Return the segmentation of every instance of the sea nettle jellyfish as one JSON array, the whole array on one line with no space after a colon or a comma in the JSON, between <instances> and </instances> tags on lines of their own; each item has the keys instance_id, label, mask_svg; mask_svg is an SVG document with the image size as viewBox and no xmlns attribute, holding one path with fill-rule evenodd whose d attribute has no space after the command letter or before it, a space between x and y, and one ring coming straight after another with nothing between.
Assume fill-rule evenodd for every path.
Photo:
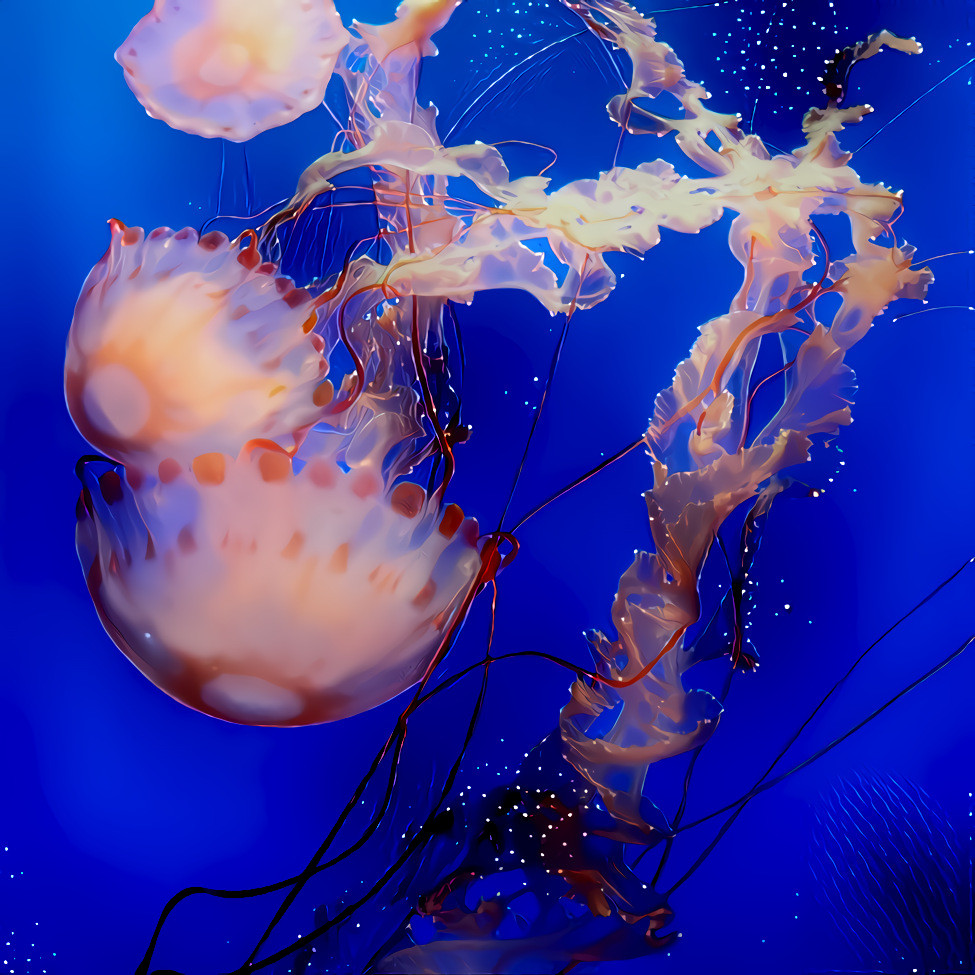
<instances>
[{"instance_id":1,"label":"sea nettle jellyfish","mask_svg":"<svg viewBox=\"0 0 975 975\"><path fill-rule=\"evenodd\" d=\"M330 0L195 0L156 0L152 10L141 19L116 53L127 83L150 115L183 132L243 142L268 129L287 123L320 105L338 57L350 37Z\"/></svg>"},{"instance_id":2,"label":"sea nettle jellyfish","mask_svg":"<svg viewBox=\"0 0 975 975\"><path fill-rule=\"evenodd\" d=\"M270 439L283 447L294 447L321 413L319 386L328 368L319 336L310 333L319 316L309 294L260 258L252 241L244 247L215 232L199 238L195 231L160 228L147 234L113 220L111 246L84 283L69 333L65 375L68 408L81 434L98 450L131 467L153 472L164 462L186 466L199 454L215 452L237 453L243 443L254 438Z\"/></svg>"},{"instance_id":3,"label":"sea nettle jellyfish","mask_svg":"<svg viewBox=\"0 0 975 975\"><path fill-rule=\"evenodd\" d=\"M339 719L378 705L416 682L446 643L479 574L478 526L454 505L444 510L417 485L402 481L389 491L369 466L346 469L329 456L318 456L300 467L281 449L258 442L248 444L236 459L216 452L196 458L191 467L133 487L116 465L94 461L82 467L83 497L79 507L78 550L101 621L117 645L160 688L187 705L229 721L270 725L302 725Z\"/></svg>"}]
</instances>

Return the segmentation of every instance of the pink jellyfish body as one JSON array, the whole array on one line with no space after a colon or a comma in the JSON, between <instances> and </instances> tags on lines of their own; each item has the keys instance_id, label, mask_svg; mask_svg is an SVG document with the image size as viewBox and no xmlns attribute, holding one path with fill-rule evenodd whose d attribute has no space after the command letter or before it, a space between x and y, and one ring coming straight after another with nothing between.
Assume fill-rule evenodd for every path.
<instances>
[{"instance_id":1,"label":"pink jellyfish body","mask_svg":"<svg viewBox=\"0 0 975 975\"><path fill-rule=\"evenodd\" d=\"M386 464L416 435L391 361L376 371L378 385L342 413L329 412L333 394L321 331L328 312L270 263L261 262L254 243L229 242L223 234L128 228L113 220L111 246L84 284L69 334L65 376L68 409L86 440L123 466L91 459L82 466L83 503L79 510L78 549L98 615L116 644L153 682L182 703L227 720L253 724L300 725L340 719L380 704L418 681L459 623L482 574L477 523L401 476L409 471L409 458ZM389 355L407 355L399 344L389 343Z\"/></svg>"},{"instance_id":2,"label":"pink jellyfish body","mask_svg":"<svg viewBox=\"0 0 975 975\"><path fill-rule=\"evenodd\" d=\"M84 284L69 334L65 374L67 405L80 432L96 449L133 468L154 471L166 460L186 466L199 454L221 451L235 455L245 441L261 437L292 448L320 414L316 391L327 370L320 338L307 330L317 317L310 295L260 259L254 246L239 247L217 232L199 238L194 230L157 229L148 234L113 221L111 245Z\"/></svg>"},{"instance_id":3,"label":"pink jellyfish body","mask_svg":"<svg viewBox=\"0 0 975 975\"><path fill-rule=\"evenodd\" d=\"M388 493L371 469L345 471L329 457L314 458L295 475L291 458L282 451L256 443L248 445L236 459L215 453L198 458L190 469L133 489L108 465L89 464L84 471L83 507L79 509L78 548L98 614L116 644L153 682L182 703L226 720L248 724L305 725L348 717L382 703L418 681L463 612L481 566L475 522L453 505L442 512L416 484L401 483Z\"/></svg>"},{"instance_id":4,"label":"pink jellyfish body","mask_svg":"<svg viewBox=\"0 0 975 975\"><path fill-rule=\"evenodd\" d=\"M330 0L163 0L156 0L152 10L141 19L115 54L130 87L149 114L184 132L242 142L265 130L288 123L320 104L338 57L350 37Z\"/></svg>"}]
</instances>

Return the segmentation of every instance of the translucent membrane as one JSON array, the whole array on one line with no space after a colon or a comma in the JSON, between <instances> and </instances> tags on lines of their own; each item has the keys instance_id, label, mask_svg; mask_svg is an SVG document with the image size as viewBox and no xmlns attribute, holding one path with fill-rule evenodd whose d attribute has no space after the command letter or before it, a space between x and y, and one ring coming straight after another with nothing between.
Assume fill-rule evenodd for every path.
<instances>
[{"instance_id":1,"label":"translucent membrane","mask_svg":"<svg viewBox=\"0 0 975 975\"><path fill-rule=\"evenodd\" d=\"M292 447L322 412L314 401L315 389L328 370L320 338L307 332L318 318L309 294L262 260L253 246L240 247L216 232L199 238L195 231L160 228L148 234L113 221L110 247L84 283L69 333L65 375L67 401L73 420L91 445L120 462L153 472L168 458L187 465L196 455L215 451L236 454L245 441L262 437Z\"/></svg>"},{"instance_id":2,"label":"translucent membrane","mask_svg":"<svg viewBox=\"0 0 975 975\"><path fill-rule=\"evenodd\" d=\"M447 633L480 567L476 524L453 506L442 513L418 485L402 483L387 496L372 471L344 471L327 458L312 460L295 476L291 459L281 451L251 443L237 459L216 453L196 458L189 469L177 470L133 488L115 466L93 463L86 466L77 542L92 597L104 624L120 649L157 685L183 703L226 720L251 724L296 725L336 720L376 706L417 681Z\"/></svg>"},{"instance_id":3,"label":"translucent membrane","mask_svg":"<svg viewBox=\"0 0 975 975\"><path fill-rule=\"evenodd\" d=\"M115 54L130 87L149 114L184 132L242 142L270 128L286 124L320 104L339 55L349 38L330 0L157 0L152 10L141 19Z\"/></svg>"}]
</instances>

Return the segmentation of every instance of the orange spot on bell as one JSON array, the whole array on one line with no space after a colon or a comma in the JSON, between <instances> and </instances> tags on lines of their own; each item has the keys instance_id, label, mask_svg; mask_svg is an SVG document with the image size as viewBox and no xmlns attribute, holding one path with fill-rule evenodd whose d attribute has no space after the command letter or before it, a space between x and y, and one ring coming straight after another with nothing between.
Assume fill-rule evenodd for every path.
<instances>
[{"instance_id":1,"label":"orange spot on bell","mask_svg":"<svg viewBox=\"0 0 975 975\"><path fill-rule=\"evenodd\" d=\"M349 548L349 543L343 543L334 552L328 564L328 570L335 572L346 572L348 564Z\"/></svg>"},{"instance_id":2,"label":"orange spot on bell","mask_svg":"<svg viewBox=\"0 0 975 975\"><path fill-rule=\"evenodd\" d=\"M334 486L336 482L336 468L330 463L323 460L313 460L307 464L303 470L303 474L307 474L317 487L326 488Z\"/></svg>"},{"instance_id":3,"label":"orange spot on bell","mask_svg":"<svg viewBox=\"0 0 975 975\"><path fill-rule=\"evenodd\" d=\"M418 609L425 609L431 602L436 592L436 583L430 578L426 584L414 598L411 603Z\"/></svg>"},{"instance_id":4,"label":"orange spot on bell","mask_svg":"<svg viewBox=\"0 0 975 975\"><path fill-rule=\"evenodd\" d=\"M168 484L175 480L182 472L181 465L173 458L166 458L158 464L158 475L163 484Z\"/></svg>"},{"instance_id":5,"label":"orange spot on bell","mask_svg":"<svg viewBox=\"0 0 975 975\"><path fill-rule=\"evenodd\" d=\"M408 518L414 518L421 510L427 495L421 486L413 483L404 482L397 485L392 492L390 503L392 510Z\"/></svg>"},{"instance_id":6,"label":"orange spot on bell","mask_svg":"<svg viewBox=\"0 0 975 975\"><path fill-rule=\"evenodd\" d=\"M334 394L334 387L330 380L326 380L315 388L313 395L313 401L316 406L323 407L327 405L332 401Z\"/></svg>"},{"instance_id":7,"label":"orange spot on bell","mask_svg":"<svg viewBox=\"0 0 975 975\"><path fill-rule=\"evenodd\" d=\"M258 459L258 466L262 479L266 482L282 481L290 477L292 472L291 459L286 453L274 451L262 451Z\"/></svg>"},{"instance_id":8,"label":"orange spot on bell","mask_svg":"<svg viewBox=\"0 0 975 975\"><path fill-rule=\"evenodd\" d=\"M382 486L380 479L372 472L368 470L364 470L357 473L352 484L352 489L354 494L363 499L378 494Z\"/></svg>"},{"instance_id":9,"label":"orange spot on bell","mask_svg":"<svg viewBox=\"0 0 975 975\"><path fill-rule=\"evenodd\" d=\"M464 514L462 509L456 504L451 504L445 510L439 526L439 530L442 535L447 538L452 538L464 520Z\"/></svg>"},{"instance_id":10,"label":"orange spot on bell","mask_svg":"<svg viewBox=\"0 0 975 975\"><path fill-rule=\"evenodd\" d=\"M303 533L299 531L295 531L288 543L281 553L282 557L289 559L293 559L297 557L304 545L305 537Z\"/></svg>"},{"instance_id":11,"label":"orange spot on bell","mask_svg":"<svg viewBox=\"0 0 975 975\"><path fill-rule=\"evenodd\" d=\"M217 453L208 453L197 456L193 461L191 465L194 476L201 485L218 485L223 482L226 470L226 460L223 454Z\"/></svg>"}]
</instances>

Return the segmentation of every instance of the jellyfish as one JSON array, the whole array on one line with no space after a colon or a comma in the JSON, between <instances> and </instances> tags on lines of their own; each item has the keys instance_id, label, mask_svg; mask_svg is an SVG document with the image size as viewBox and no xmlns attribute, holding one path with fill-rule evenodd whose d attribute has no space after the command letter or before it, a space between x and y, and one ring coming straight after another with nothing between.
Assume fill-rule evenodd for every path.
<instances>
[{"instance_id":1,"label":"jellyfish","mask_svg":"<svg viewBox=\"0 0 975 975\"><path fill-rule=\"evenodd\" d=\"M311 331L319 316L310 294L260 258L252 239L232 243L222 234L160 228L149 233L111 220L111 240L107 252L85 281L69 332L65 371L66 398L73 421L92 446L133 469L157 472L160 464L187 466L197 455L215 452L235 454L246 441L260 437L292 450L321 414L321 386L329 369L321 338Z\"/></svg>"},{"instance_id":2,"label":"jellyfish","mask_svg":"<svg viewBox=\"0 0 975 975\"><path fill-rule=\"evenodd\" d=\"M150 115L185 133L243 142L268 129L288 123L321 104L336 62L349 37L331 0L269 0L257 4L243 0L210 0L188 3L177 0L156 0L152 10L141 19L115 54L129 86Z\"/></svg>"},{"instance_id":3,"label":"jellyfish","mask_svg":"<svg viewBox=\"0 0 975 975\"><path fill-rule=\"evenodd\" d=\"M269 442L251 441L235 458L218 452L201 455L189 466L132 486L119 466L90 461L83 470L84 493L78 531L78 546L89 589L106 630L131 661L158 686L184 704L228 721L268 725L303 725L338 720L380 704L418 681L454 626L480 570L477 525L454 505L443 510L419 485L402 481L389 491L368 466L344 470L333 458L320 454L296 470L293 458Z\"/></svg>"}]
</instances>

